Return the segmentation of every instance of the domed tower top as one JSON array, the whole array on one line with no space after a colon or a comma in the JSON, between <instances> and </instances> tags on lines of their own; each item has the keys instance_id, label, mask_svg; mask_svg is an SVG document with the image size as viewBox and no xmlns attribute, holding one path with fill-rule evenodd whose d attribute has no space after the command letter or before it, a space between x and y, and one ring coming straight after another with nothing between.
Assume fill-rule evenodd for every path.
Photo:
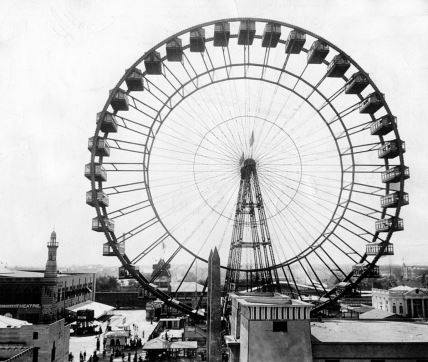
<instances>
[{"instance_id":1,"label":"domed tower top","mask_svg":"<svg viewBox=\"0 0 428 362\"><path fill-rule=\"evenodd\" d=\"M54 247L58 247L58 242L56 240L56 233L54 229L51 234L50 239L47 245L48 247L52 246Z\"/></svg>"}]
</instances>

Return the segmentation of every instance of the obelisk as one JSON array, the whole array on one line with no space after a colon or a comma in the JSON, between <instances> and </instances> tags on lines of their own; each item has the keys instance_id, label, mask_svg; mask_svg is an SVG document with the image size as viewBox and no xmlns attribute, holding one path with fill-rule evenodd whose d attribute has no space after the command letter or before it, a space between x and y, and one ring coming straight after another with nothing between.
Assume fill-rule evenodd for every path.
<instances>
[{"instance_id":1,"label":"obelisk","mask_svg":"<svg viewBox=\"0 0 428 362\"><path fill-rule=\"evenodd\" d=\"M213 251L211 250L208 262L208 321L207 330L208 334L207 343L207 360L211 362L222 362L222 354L221 347L222 343L221 338L221 298L220 275L220 260L217 248Z\"/></svg>"}]
</instances>

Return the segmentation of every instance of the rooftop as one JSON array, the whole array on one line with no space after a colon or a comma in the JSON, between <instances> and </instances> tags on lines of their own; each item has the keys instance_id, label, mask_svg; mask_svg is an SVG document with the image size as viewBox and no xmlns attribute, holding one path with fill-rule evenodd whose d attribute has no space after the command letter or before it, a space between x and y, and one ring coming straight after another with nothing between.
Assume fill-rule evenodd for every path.
<instances>
[{"instance_id":1,"label":"rooftop","mask_svg":"<svg viewBox=\"0 0 428 362\"><path fill-rule=\"evenodd\" d=\"M359 316L360 319L385 319L391 317L393 317L398 318L399 316L397 314L383 310L377 309L374 308L374 309L364 312L361 314Z\"/></svg>"},{"instance_id":2,"label":"rooftop","mask_svg":"<svg viewBox=\"0 0 428 362\"><path fill-rule=\"evenodd\" d=\"M310 306L312 304L301 301L293 299L285 295L277 293L261 293L235 293L236 297L239 301L240 304L247 306Z\"/></svg>"},{"instance_id":3,"label":"rooftop","mask_svg":"<svg viewBox=\"0 0 428 362\"><path fill-rule=\"evenodd\" d=\"M311 322L311 333L314 338L321 342L358 343L364 342L377 343L413 343L428 342L428 323L392 321L378 321L368 320L364 321L358 320L326 320L323 322Z\"/></svg>"},{"instance_id":4,"label":"rooftop","mask_svg":"<svg viewBox=\"0 0 428 362\"><path fill-rule=\"evenodd\" d=\"M0 315L0 328L19 328L24 325L31 325L33 324L26 321L21 320L7 317L2 315Z\"/></svg>"},{"instance_id":5,"label":"rooftop","mask_svg":"<svg viewBox=\"0 0 428 362\"><path fill-rule=\"evenodd\" d=\"M178 291L179 293L184 292L188 293L195 292L202 292L204 287L204 286L198 283L194 282L182 282L182 283ZM171 283L171 289L175 291L178 287L180 283Z\"/></svg>"},{"instance_id":6,"label":"rooftop","mask_svg":"<svg viewBox=\"0 0 428 362\"><path fill-rule=\"evenodd\" d=\"M21 270L5 268L0 268L0 278L44 278L44 270L35 270L37 269L31 270L32 269L25 270ZM87 274L85 273L76 273L78 272L66 273L58 272L58 278L81 274Z\"/></svg>"}]
</instances>

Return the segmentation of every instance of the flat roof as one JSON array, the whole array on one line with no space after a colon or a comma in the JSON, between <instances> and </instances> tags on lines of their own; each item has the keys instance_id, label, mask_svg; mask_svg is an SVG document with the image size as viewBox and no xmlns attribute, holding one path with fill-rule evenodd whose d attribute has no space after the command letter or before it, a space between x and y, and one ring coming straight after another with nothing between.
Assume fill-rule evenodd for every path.
<instances>
[{"instance_id":1,"label":"flat roof","mask_svg":"<svg viewBox=\"0 0 428 362\"><path fill-rule=\"evenodd\" d=\"M10 269L6 268L2 268L1 270L0 268L0 278L44 278L44 270L29 270L31 269L26 270ZM59 271L57 275L58 278L65 277L82 275L93 274L95 273L84 273L76 272L68 273L70 272L64 273L60 271Z\"/></svg>"},{"instance_id":2,"label":"flat roof","mask_svg":"<svg viewBox=\"0 0 428 362\"><path fill-rule=\"evenodd\" d=\"M108 305L93 301L85 301L83 302L67 308L66 309L76 313L79 310L93 310L94 312L94 318L97 319L111 311L115 309L114 307Z\"/></svg>"},{"instance_id":3,"label":"flat roof","mask_svg":"<svg viewBox=\"0 0 428 362\"><path fill-rule=\"evenodd\" d=\"M428 342L428 323L418 322L390 321L385 321L381 320L377 321L369 320L364 321L356 320L326 320L322 322L311 322L311 333L314 338L321 342L352 343L359 343L363 342L374 343L415 343Z\"/></svg>"},{"instance_id":4,"label":"flat roof","mask_svg":"<svg viewBox=\"0 0 428 362\"><path fill-rule=\"evenodd\" d=\"M33 324L26 321L25 321L13 318L5 317L7 316L0 315L0 328L19 328L24 325L31 325Z\"/></svg>"}]
</instances>

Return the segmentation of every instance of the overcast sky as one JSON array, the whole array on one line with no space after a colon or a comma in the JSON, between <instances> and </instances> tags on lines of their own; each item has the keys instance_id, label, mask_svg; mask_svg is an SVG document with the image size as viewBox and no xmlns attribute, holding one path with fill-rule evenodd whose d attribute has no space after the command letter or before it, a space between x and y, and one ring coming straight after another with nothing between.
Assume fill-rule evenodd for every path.
<instances>
[{"instance_id":1,"label":"overcast sky","mask_svg":"<svg viewBox=\"0 0 428 362\"><path fill-rule=\"evenodd\" d=\"M45 245L53 228L57 231L59 243L59 264L118 263L101 255L102 235L90 230L94 211L85 204L85 193L89 188L89 181L83 177L84 164L88 162L87 139L94 134L96 113L101 110L108 94L128 67L147 50L165 38L185 28L204 22L222 18L246 16L268 18L301 26L328 39L353 57L370 75L385 96L392 111L398 118L399 132L406 145L405 159L410 168L411 179L405 184L410 196L410 205L402 210L406 231L393 235L396 255L384 262L428 263L428 240L426 236L428 195L428 155L426 137L428 130L426 107L428 96L428 0L377 0L341 1L333 0L229 1L174 1L168 0L146 1L58 1L4 1L0 1L0 141L0 162L2 170L0 180L1 236L0 261L9 265L44 265L47 254Z\"/></svg>"}]
</instances>

